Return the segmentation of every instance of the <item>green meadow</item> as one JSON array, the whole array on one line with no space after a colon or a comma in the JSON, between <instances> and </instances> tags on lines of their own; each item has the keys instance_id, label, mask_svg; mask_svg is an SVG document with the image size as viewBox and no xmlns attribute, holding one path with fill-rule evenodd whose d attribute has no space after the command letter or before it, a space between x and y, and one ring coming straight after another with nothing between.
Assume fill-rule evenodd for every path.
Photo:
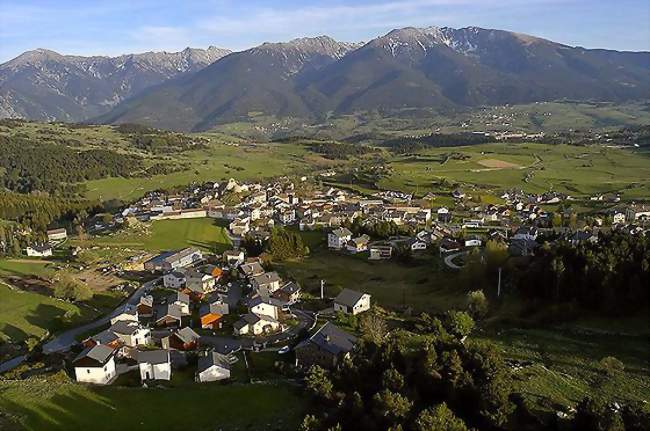
<instances>
[{"instance_id":1,"label":"green meadow","mask_svg":"<svg viewBox=\"0 0 650 431\"><path fill-rule=\"evenodd\" d=\"M596 146L583 147L563 145L496 143L484 145L433 149L419 152L416 156L400 156L389 163L394 172L378 184L382 188L424 193L432 188L432 184L443 179L463 185L475 185L482 188L496 191L514 187L533 193L553 190L579 197L584 197L595 193L620 192L625 199L647 198L650 194L650 158L647 153L625 149ZM444 160L449 153L461 153L465 158Z\"/></svg>"},{"instance_id":2,"label":"green meadow","mask_svg":"<svg viewBox=\"0 0 650 431\"><path fill-rule=\"evenodd\" d=\"M201 248L207 251L223 251L231 246L231 242L226 233L226 228L220 225L210 218L202 218L198 219L164 220L152 221L147 233L134 233L129 230L122 231L112 235L95 236L85 241L74 241L79 244L89 246L98 246L140 249L155 252L178 249L193 246Z\"/></svg>"}]
</instances>

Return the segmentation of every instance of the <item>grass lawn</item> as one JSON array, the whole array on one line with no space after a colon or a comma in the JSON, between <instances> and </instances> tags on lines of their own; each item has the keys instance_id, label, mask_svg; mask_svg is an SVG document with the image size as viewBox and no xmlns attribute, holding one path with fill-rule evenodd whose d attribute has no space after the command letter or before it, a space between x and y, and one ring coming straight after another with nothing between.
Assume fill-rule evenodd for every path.
<instances>
[{"instance_id":1,"label":"grass lawn","mask_svg":"<svg viewBox=\"0 0 650 431\"><path fill-rule=\"evenodd\" d=\"M77 324L82 321L86 321L95 317L94 313L85 308L81 308L69 303L38 294L13 290L4 285L0 284L0 332L15 342L20 342L32 336L37 337L43 336L47 330L51 332L61 330L64 326Z\"/></svg>"},{"instance_id":2,"label":"grass lawn","mask_svg":"<svg viewBox=\"0 0 650 431\"><path fill-rule=\"evenodd\" d=\"M35 259L0 259L0 276L14 276L29 275L43 277L48 277L53 272L48 266L51 262Z\"/></svg>"},{"instance_id":3,"label":"grass lawn","mask_svg":"<svg viewBox=\"0 0 650 431\"><path fill-rule=\"evenodd\" d=\"M171 220L158 220L152 222L148 234L131 234L127 232L120 232L112 236L96 236L86 241L85 245L92 245L112 247L124 247L147 250L153 252L178 249L190 246L194 246L211 251L224 251L230 247L231 243L226 234L225 228L217 224L214 219L205 218L201 219Z\"/></svg>"},{"instance_id":4,"label":"grass lawn","mask_svg":"<svg viewBox=\"0 0 650 431\"><path fill-rule=\"evenodd\" d=\"M280 270L299 282L309 293L318 294L321 279L325 280L326 296L332 297L345 287L369 293L373 296L373 300L386 307L408 305L419 311L443 312L451 308L464 306L466 291L455 289L455 274L445 272L442 268L443 264L437 256L426 255L416 259L409 265L401 264L394 261L382 261L376 262L368 261L367 254L353 256L336 253L325 250L319 250L301 261L277 264Z\"/></svg>"},{"instance_id":5,"label":"grass lawn","mask_svg":"<svg viewBox=\"0 0 650 431\"><path fill-rule=\"evenodd\" d=\"M157 430L179 431L204 429L241 430L282 430L297 429L304 413L305 402L297 390L291 387L282 385L250 385L194 384L171 389L114 387L96 388L68 383L60 385L44 396L34 396L29 385L39 385L37 380L29 384L8 382L0 383L0 407L13 414L19 415L26 430L32 431L51 430L74 431L78 430L111 431L119 429L130 430Z\"/></svg>"}]
</instances>

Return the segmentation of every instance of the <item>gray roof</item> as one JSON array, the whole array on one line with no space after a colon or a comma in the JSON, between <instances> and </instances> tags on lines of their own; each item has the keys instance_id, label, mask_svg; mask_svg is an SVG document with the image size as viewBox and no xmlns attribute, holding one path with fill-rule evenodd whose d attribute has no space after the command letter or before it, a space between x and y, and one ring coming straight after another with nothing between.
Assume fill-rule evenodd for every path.
<instances>
[{"instance_id":1,"label":"gray roof","mask_svg":"<svg viewBox=\"0 0 650 431\"><path fill-rule=\"evenodd\" d=\"M195 253L200 253L199 249L193 247L189 247L181 250L163 259L165 262L170 263L174 261L179 260Z\"/></svg>"},{"instance_id":2,"label":"gray roof","mask_svg":"<svg viewBox=\"0 0 650 431\"><path fill-rule=\"evenodd\" d=\"M192 329L188 327L184 327L178 331L177 330L176 335L179 339L185 343L189 343L197 340L197 339L201 337Z\"/></svg>"},{"instance_id":3,"label":"gray roof","mask_svg":"<svg viewBox=\"0 0 650 431\"><path fill-rule=\"evenodd\" d=\"M94 360L103 365L111 358L115 350L105 345L99 344L94 346L86 348L75 358L73 362L76 362L87 357Z\"/></svg>"},{"instance_id":4,"label":"gray roof","mask_svg":"<svg viewBox=\"0 0 650 431\"><path fill-rule=\"evenodd\" d=\"M175 304L165 304L167 305L162 305L156 308L156 319L160 319L166 316L170 316L175 318L179 320L182 318L182 311L179 305Z\"/></svg>"},{"instance_id":5,"label":"gray roof","mask_svg":"<svg viewBox=\"0 0 650 431\"><path fill-rule=\"evenodd\" d=\"M294 282L290 281L283 285L280 290L288 294L292 294L300 291L300 287Z\"/></svg>"},{"instance_id":6,"label":"gray roof","mask_svg":"<svg viewBox=\"0 0 650 431\"><path fill-rule=\"evenodd\" d=\"M260 285L268 284L274 282L279 282L281 279L277 273L275 272L267 272L269 273L264 273L255 277L253 277L253 281L257 284Z\"/></svg>"},{"instance_id":7,"label":"gray roof","mask_svg":"<svg viewBox=\"0 0 650 431\"><path fill-rule=\"evenodd\" d=\"M138 363L160 364L169 363L170 361L170 355L168 350L153 350L149 351L138 351L137 355L137 359Z\"/></svg>"},{"instance_id":8,"label":"gray roof","mask_svg":"<svg viewBox=\"0 0 650 431\"><path fill-rule=\"evenodd\" d=\"M117 335L113 332L112 331L107 329L91 337L92 340L98 344L106 345L118 339Z\"/></svg>"},{"instance_id":9,"label":"gray roof","mask_svg":"<svg viewBox=\"0 0 650 431\"><path fill-rule=\"evenodd\" d=\"M139 325L137 323L130 321L118 321L109 328L109 332L110 331L116 334L131 335L139 329Z\"/></svg>"},{"instance_id":10,"label":"gray roof","mask_svg":"<svg viewBox=\"0 0 650 431\"><path fill-rule=\"evenodd\" d=\"M340 292L334 300L335 303L341 304L350 307L352 307L363 297L364 293L345 288Z\"/></svg>"},{"instance_id":11,"label":"gray roof","mask_svg":"<svg viewBox=\"0 0 650 431\"><path fill-rule=\"evenodd\" d=\"M227 356L214 351L209 351L199 357L197 371L200 373L206 370L215 365L222 368L229 369L231 365L228 357Z\"/></svg>"},{"instance_id":12,"label":"gray roof","mask_svg":"<svg viewBox=\"0 0 650 431\"><path fill-rule=\"evenodd\" d=\"M259 262L253 262L251 263L247 263L240 266L240 270L244 273L245 276L249 277L255 274L259 274L264 273L264 269L263 268Z\"/></svg>"},{"instance_id":13,"label":"gray roof","mask_svg":"<svg viewBox=\"0 0 650 431\"><path fill-rule=\"evenodd\" d=\"M350 352L355 346L357 339L356 337L342 330L330 322L327 322L315 333L309 338L300 343L296 348L298 349L310 344L315 345L320 349L327 351L335 355Z\"/></svg>"},{"instance_id":14,"label":"gray roof","mask_svg":"<svg viewBox=\"0 0 650 431\"><path fill-rule=\"evenodd\" d=\"M190 303L190 299L188 294L181 292L177 292L172 294L167 298L168 302L172 303L177 301L180 302L189 304Z\"/></svg>"},{"instance_id":15,"label":"gray roof","mask_svg":"<svg viewBox=\"0 0 650 431\"><path fill-rule=\"evenodd\" d=\"M338 237L345 237L350 236L353 234L352 233L349 229L342 227L343 228L339 228L332 231L332 234L336 235Z\"/></svg>"}]
</instances>

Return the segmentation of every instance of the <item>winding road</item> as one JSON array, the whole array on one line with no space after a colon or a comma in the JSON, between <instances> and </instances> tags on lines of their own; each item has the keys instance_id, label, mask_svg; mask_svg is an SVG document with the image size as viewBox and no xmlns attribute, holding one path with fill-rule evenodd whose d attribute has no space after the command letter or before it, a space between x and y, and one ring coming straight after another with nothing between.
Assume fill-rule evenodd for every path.
<instances>
[{"instance_id":1,"label":"winding road","mask_svg":"<svg viewBox=\"0 0 650 431\"><path fill-rule=\"evenodd\" d=\"M160 277L156 279L143 284L130 296L126 302L119 305L112 313L92 322L83 325L63 332L54 337L52 340L43 345L43 353L48 354L59 352L63 352L68 350L77 343L76 337L92 330L106 325L110 323L110 319L120 313L126 304L137 305L143 295L161 279Z\"/></svg>"},{"instance_id":2,"label":"winding road","mask_svg":"<svg viewBox=\"0 0 650 431\"><path fill-rule=\"evenodd\" d=\"M462 269L462 266L456 264L452 261L457 257L465 255L469 253L466 251L462 251L460 252L454 253L447 256L444 259L445 264L450 268L455 270L459 270Z\"/></svg>"}]
</instances>

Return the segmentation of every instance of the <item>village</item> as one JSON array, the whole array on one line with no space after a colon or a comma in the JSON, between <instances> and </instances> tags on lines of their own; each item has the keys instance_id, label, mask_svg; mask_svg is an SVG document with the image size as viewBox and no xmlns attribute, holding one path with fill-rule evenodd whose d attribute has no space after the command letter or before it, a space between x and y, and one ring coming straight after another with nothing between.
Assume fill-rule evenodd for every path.
<instances>
[{"instance_id":1,"label":"village","mask_svg":"<svg viewBox=\"0 0 650 431\"><path fill-rule=\"evenodd\" d=\"M175 370L193 367L197 383L230 379L230 370L241 358L237 353L263 351L292 356L295 370L307 370L312 364L332 369L353 350L358 337L333 323L340 314L358 315L371 309L371 295L348 286L333 296L325 295L323 279L319 295L304 295L297 281L282 278L261 256L248 255L244 243L265 243L277 227L299 232L319 232L330 251L344 255L364 256L378 264L402 254L437 253L449 270L461 270L464 256L493 240L506 246L510 256L530 256L540 244L541 236L551 240L567 239L574 243L598 240L599 229L619 229L635 235L645 233L650 213L648 206L619 206L617 196L594 195L588 201L609 204L606 209L587 219L571 214L566 221L549 208L574 201L570 196L549 192L538 196L511 189L501 193L500 203L484 204L472 197L472 192L455 189L443 197L429 193L419 200L407 193L384 191L369 197L343 188L321 184L322 178L282 179L267 183L227 181L194 185L174 194L154 192L114 214L110 221L95 221L87 229L95 235L112 235L130 225L160 220L213 219L223 224L233 248L218 253L196 247L165 251L140 262L141 270L151 276L103 324L90 327L98 330L76 343L57 343L57 338L44 346L47 353L77 351L69 363L71 372L78 382L106 385L114 383L121 374L136 373L144 385L170 380ZM53 249L67 240L66 228L48 230L48 242L27 247L26 254L31 257L50 257ZM382 237L352 230L371 232L378 226L391 227Z\"/></svg>"}]
</instances>

